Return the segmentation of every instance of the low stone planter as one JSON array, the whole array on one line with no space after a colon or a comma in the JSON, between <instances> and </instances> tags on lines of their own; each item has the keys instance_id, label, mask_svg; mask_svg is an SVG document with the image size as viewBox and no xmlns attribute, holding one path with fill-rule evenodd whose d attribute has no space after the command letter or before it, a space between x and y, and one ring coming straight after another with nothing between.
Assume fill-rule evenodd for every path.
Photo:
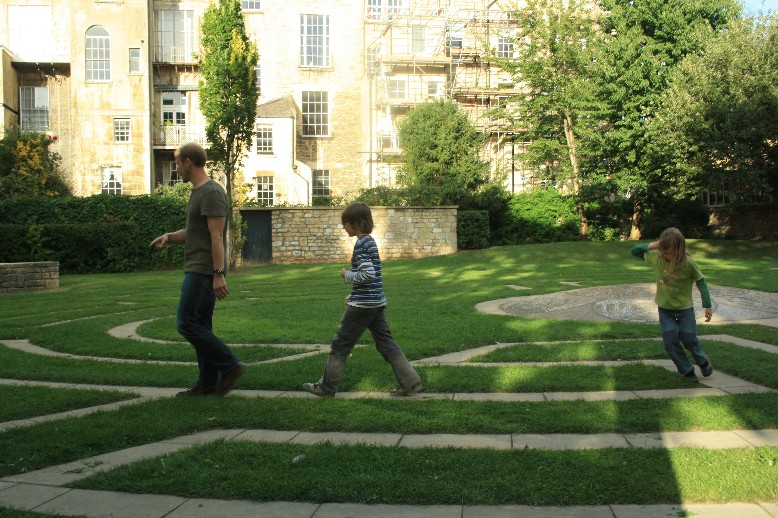
<instances>
[{"instance_id":1,"label":"low stone planter","mask_svg":"<svg viewBox=\"0 0 778 518\"><path fill-rule=\"evenodd\" d=\"M42 261L38 262L0 263L0 293L4 293L24 291L47 290L59 289L59 263L55 261Z\"/></svg>"}]
</instances>

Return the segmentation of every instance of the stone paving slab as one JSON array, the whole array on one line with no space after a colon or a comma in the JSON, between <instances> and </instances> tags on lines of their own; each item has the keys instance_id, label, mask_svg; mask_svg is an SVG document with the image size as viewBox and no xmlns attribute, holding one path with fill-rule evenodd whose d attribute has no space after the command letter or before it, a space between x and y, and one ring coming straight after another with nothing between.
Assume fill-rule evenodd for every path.
<instances>
[{"instance_id":1,"label":"stone paving slab","mask_svg":"<svg viewBox=\"0 0 778 518\"><path fill-rule=\"evenodd\" d=\"M116 492L74 489L35 508L34 511L44 513L72 515L84 515L90 517L133 518L157 518L166 515L184 503L186 499L181 497L149 494L139 495Z\"/></svg>"},{"instance_id":2,"label":"stone paving slab","mask_svg":"<svg viewBox=\"0 0 778 518\"><path fill-rule=\"evenodd\" d=\"M41 485L21 484L6 483L0 491L0 506L5 507L11 507L26 510L31 510L71 490L70 489L61 487Z\"/></svg>"},{"instance_id":3,"label":"stone paving slab","mask_svg":"<svg viewBox=\"0 0 778 518\"><path fill-rule=\"evenodd\" d=\"M521 449L525 448L543 450L571 450L617 448L629 448L630 445L622 434L608 433L600 434L514 434L512 437L514 449Z\"/></svg>"},{"instance_id":4,"label":"stone paving slab","mask_svg":"<svg viewBox=\"0 0 778 518\"><path fill-rule=\"evenodd\" d=\"M525 518L613 518L614 514L609 506L586 506L564 507L550 506L544 507L521 505L508 505L504 506L463 506L462 518L515 518L520 517Z\"/></svg>"},{"instance_id":5,"label":"stone paving slab","mask_svg":"<svg viewBox=\"0 0 778 518\"><path fill-rule=\"evenodd\" d=\"M232 518L249 517L272 518L309 518L314 517L321 504L294 502L262 502L204 499L190 499L164 518Z\"/></svg>"},{"instance_id":6,"label":"stone paving slab","mask_svg":"<svg viewBox=\"0 0 778 518\"><path fill-rule=\"evenodd\" d=\"M688 516L695 518L770 518L776 515L771 515L765 508L757 504L737 503L729 504L690 504L668 505L649 505L645 506L635 505L611 505L615 518L666 518Z\"/></svg>"},{"instance_id":7,"label":"stone paving slab","mask_svg":"<svg viewBox=\"0 0 778 518\"><path fill-rule=\"evenodd\" d=\"M309 432L299 432L290 443L305 445L328 443L335 445L353 445L364 444L378 446L393 446L397 445L403 436L401 434L383 433L355 433L333 432L321 432L317 433Z\"/></svg>"},{"instance_id":8,"label":"stone paving slab","mask_svg":"<svg viewBox=\"0 0 778 518\"><path fill-rule=\"evenodd\" d=\"M436 447L437 448L482 448L499 449L503 450L512 448L511 436L506 434L497 435L495 434L485 434L481 435L469 434L410 434L402 436L399 446L411 448Z\"/></svg>"},{"instance_id":9,"label":"stone paving slab","mask_svg":"<svg viewBox=\"0 0 778 518\"><path fill-rule=\"evenodd\" d=\"M462 505L455 505L414 506L408 505L373 505L338 503L323 504L311 518L420 518L462 518Z\"/></svg>"},{"instance_id":10,"label":"stone paving slab","mask_svg":"<svg viewBox=\"0 0 778 518\"><path fill-rule=\"evenodd\" d=\"M747 441L754 446L778 446L778 430L734 430L733 433L735 433Z\"/></svg>"},{"instance_id":11,"label":"stone paving slab","mask_svg":"<svg viewBox=\"0 0 778 518\"><path fill-rule=\"evenodd\" d=\"M731 431L710 431L703 434L696 432L664 432L660 434L627 434L626 437L630 444L637 448L663 448L694 447L710 449L747 448L752 446L746 439ZM704 441L699 440L704 437Z\"/></svg>"},{"instance_id":12,"label":"stone paving slab","mask_svg":"<svg viewBox=\"0 0 778 518\"><path fill-rule=\"evenodd\" d=\"M232 440L243 440L255 442L282 443L287 443L293 441L291 440L301 432L297 431L287 431L265 430L245 430Z\"/></svg>"},{"instance_id":13,"label":"stone paving slab","mask_svg":"<svg viewBox=\"0 0 778 518\"><path fill-rule=\"evenodd\" d=\"M164 440L159 442L165 443L189 445L203 444L216 441L217 440L231 440L244 432L244 429L219 429L215 430L211 430Z\"/></svg>"}]
</instances>

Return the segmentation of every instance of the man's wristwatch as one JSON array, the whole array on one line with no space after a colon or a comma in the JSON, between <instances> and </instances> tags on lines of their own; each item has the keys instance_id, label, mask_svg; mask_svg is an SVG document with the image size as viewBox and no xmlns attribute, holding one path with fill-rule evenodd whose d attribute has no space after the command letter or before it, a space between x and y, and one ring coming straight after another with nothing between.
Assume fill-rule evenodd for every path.
<instances>
[{"instance_id":1,"label":"man's wristwatch","mask_svg":"<svg viewBox=\"0 0 778 518\"><path fill-rule=\"evenodd\" d=\"M219 268L220 269L214 269L213 271L213 275L216 276L223 276L225 275L225 271L224 270Z\"/></svg>"}]
</instances>

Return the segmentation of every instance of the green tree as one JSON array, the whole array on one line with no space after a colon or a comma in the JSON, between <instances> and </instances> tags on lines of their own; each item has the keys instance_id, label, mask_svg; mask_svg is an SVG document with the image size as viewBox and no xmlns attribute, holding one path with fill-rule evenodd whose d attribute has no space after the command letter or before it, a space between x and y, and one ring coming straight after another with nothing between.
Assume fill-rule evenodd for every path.
<instances>
[{"instance_id":1,"label":"green tree","mask_svg":"<svg viewBox=\"0 0 778 518\"><path fill-rule=\"evenodd\" d=\"M663 178L666 191L673 190L680 195L689 194L701 187L713 191L728 191L747 203L750 196L760 193L775 193L778 186L778 81L778 15L772 14L757 19L751 18L731 24L726 31L707 42L701 54L689 56L682 61L673 75L651 126L651 136L658 149L666 152L668 159Z\"/></svg>"},{"instance_id":2,"label":"green tree","mask_svg":"<svg viewBox=\"0 0 778 518\"><path fill-rule=\"evenodd\" d=\"M580 238L588 238L588 224L581 195L585 164L586 142L594 129L598 126L598 118L603 110L598 100L592 67L597 36L594 26L595 17L590 7L590 2L571 0L564 2L557 0L527 0L526 5L514 14L520 22L517 30L508 35L514 44L515 59L494 59L502 68L510 73L521 92L512 99L516 109L506 108L506 116L511 120L516 136L531 143L524 159L525 164L536 167L556 166L551 180L555 183L563 181L578 198L577 209L580 221Z\"/></svg>"},{"instance_id":3,"label":"green tree","mask_svg":"<svg viewBox=\"0 0 778 518\"><path fill-rule=\"evenodd\" d=\"M400 145L403 151L403 161L399 180L408 187L426 190L436 200L430 200L444 204L456 204L469 193L474 192L488 181L488 165L478 157L483 140L465 114L461 113L452 101L436 101L421 105L410 111L399 127Z\"/></svg>"},{"instance_id":4,"label":"green tree","mask_svg":"<svg viewBox=\"0 0 778 518\"><path fill-rule=\"evenodd\" d=\"M600 156L605 158L598 163L599 181L607 184L615 191L632 199L632 209L630 239L640 239L643 213L654 195L662 193L660 176L656 173L662 169L663 154L653 153L647 129L655 113L660 98L667 86L671 71L687 55L699 51L704 41L723 29L729 21L739 16L741 7L733 0L599 0L604 13L599 19L604 39L597 57L601 94L608 106L607 130L598 139L596 145Z\"/></svg>"},{"instance_id":5,"label":"green tree","mask_svg":"<svg viewBox=\"0 0 778 518\"><path fill-rule=\"evenodd\" d=\"M7 130L0 142L0 199L5 199L17 196L38 196L53 197L70 195L70 189L65 180L64 175L60 168L60 155L48 149L54 139L43 133L31 132L21 132L18 127Z\"/></svg>"},{"instance_id":6,"label":"green tree","mask_svg":"<svg viewBox=\"0 0 778 518\"><path fill-rule=\"evenodd\" d=\"M255 69L258 59L258 51L247 35L240 0L218 0L218 4L211 3L203 15L202 30L202 50L198 60L204 78L200 83L200 105L207 122L206 135L210 145L209 156L224 174L228 200L233 204L233 189L236 173L245 150L250 146L255 121L258 98ZM230 268L234 269L236 257L230 253ZM232 213L230 209L227 228L231 229ZM225 232L225 250L231 250L227 247L228 237Z\"/></svg>"}]
</instances>

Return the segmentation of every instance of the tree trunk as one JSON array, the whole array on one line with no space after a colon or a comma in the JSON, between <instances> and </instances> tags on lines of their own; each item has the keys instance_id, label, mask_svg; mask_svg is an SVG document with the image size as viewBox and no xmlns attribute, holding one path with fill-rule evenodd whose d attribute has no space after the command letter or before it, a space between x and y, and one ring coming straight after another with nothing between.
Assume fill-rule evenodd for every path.
<instances>
[{"instance_id":1,"label":"tree trunk","mask_svg":"<svg viewBox=\"0 0 778 518\"><path fill-rule=\"evenodd\" d=\"M563 121L564 130L571 164L573 172L573 187L574 193L578 199L577 204L577 210L580 222L580 240L584 241L588 240L588 220L585 213L583 203L580 197L581 193L579 160L577 154L575 135L573 131L573 123L571 114L565 113Z\"/></svg>"},{"instance_id":2,"label":"tree trunk","mask_svg":"<svg viewBox=\"0 0 778 518\"><path fill-rule=\"evenodd\" d=\"M642 236L641 228L643 212L643 206L642 201L636 200L633 206L633 213L631 219L631 228L629 238L631 240L640 240Z\"/></svg>"}]
</instances>

